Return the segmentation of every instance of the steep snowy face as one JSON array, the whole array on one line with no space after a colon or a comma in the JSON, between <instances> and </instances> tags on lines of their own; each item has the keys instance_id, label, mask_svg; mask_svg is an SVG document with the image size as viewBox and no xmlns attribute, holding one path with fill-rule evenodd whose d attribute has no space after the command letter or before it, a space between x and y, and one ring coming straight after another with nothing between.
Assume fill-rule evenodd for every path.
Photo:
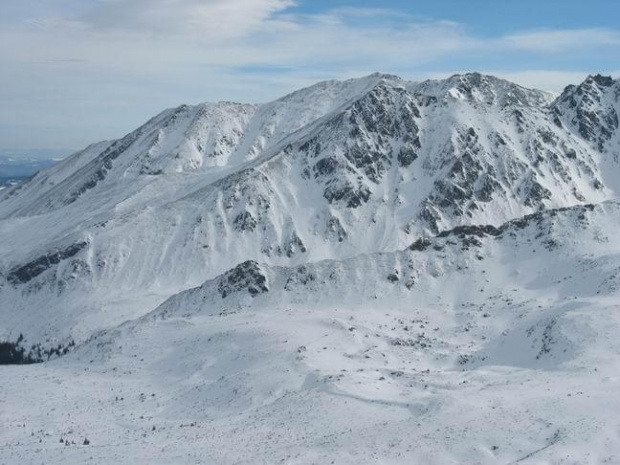
<instances>
[{"instance_id":1,"label":"steep snowy face","mask_svg":"<svg viewBox=\"0 0 620 465\"><path fill-rule=\"evenodd\" d=\"M76 157L71 157L59 166L58 171L72 170L71 175L60 179L46 181L50 186L43 193L38 185L39 178L47 175L43 172L31 182L22 187L28 194L29 201L10 202L2 208L4 216L8 210L10 215L33 215L40 214L72 204L91 192L103 193L108 208L152 181L154 176L197 171L227 164L228 157L244 135L245 126L255 110L255 106L227 103L193 105L193 107L185 105L163 112L121 139L105 145L96 145L86 150L90 155L86 163L76 163ZM119 193L119 187L125 191ZM80 155L80 160L87 158Z\"/></svg>"},{"instance_id":2,"label":"steep snowy face","mask_svg":"<svg viewBox=\"0 0 620 465\"><path fill-rule=\"evenodd\" d=\"M550 283L545 292L558 295L561 300L573 294L585 299L600 296L615 295L620 287L618 268L620 248L612 239L619 222L620 202L610 201L595 205L589 204L540 212L512 220L498 227L490 225L474 225L460 226L432 237L420 238L401 251L359 255L345 260L329 260L292 267L274 267L252 261L243 262L220 276L170 298L145 319L175 316L192 316L198 314L215 314L237 308L268 308L272 306L307 305L327 306L342 303L353 306L377 300L376 306L391 306L400 301L406 307L408 302L423 302L434 299L451 303L469 299L486 300L489 294L505 292L507 287L520 288L521 297L537 290L527 288L538 281ZM449 286L450 282L460 282L460 286ZM490 271L494 272L489 276L483 276Z\"/></svg>"},{"instance_id":3,"label":"steep snowy face","mask_svg":"<svg viewBox=\"0 0 620 465\"><path fill-rule=\"evenodd\" d=\"M476 75L452 77L448 81L430 82L414 85L384 79L350 106L290 149L302 152L297 158L310 161L302 172L302 177L315 180L323 190L323 195L330 204L365 211L375 221L387 213L393 221L388 225L403 237L426 229L435 232L466 222L498 224L514 216L549 207L601 200L606 196L600 178L598 162L586 145L570 132L558 129L549 118L549 95L536 91L530 91L498 79ZM381 230L387 225L379 221Z\"/></svg>"},{"instance_id":4,"label":"steep snowy face","mask_svg":"<svg viewBox=\"0 0 620 465\"><path fill-rule=\"evenodd\" d=\"M156 175L182 172L228 165L228 159L245 134L245 127L256 110L255 106L230 103L220 103L218 104L203 104L192 107L184 105L175 109L167 114L163 124L157 124L155 130L144 136L148 149L135 158L129 166L126 172L140 175L147 174Z\"/></svg>"},{"instance_id":5,"label":"steep snowy face","mask_svg":"<svg viewBox=\"0 0 620 465\"><path fill-rule=\"evenodd\" d=\"M553 120L557 127L565 129L587 145L593 157L598 159L601 180L603 185L612 192L614 197L618 196L620 191L620 172L618 165L620 154L620 136L619 125L620 103L620 82L609 77L597 76L589 76L580 86L569 86L565 90L552 105Z\"/></svg>"},{"instance_id":6,"label":"steep snowy face","mask_svg":"<svg viewBox=\"0 0 620 465\"><path fill-rule=\"evenodd\" d=\"M488 76L472 74L415 84L387 75L376 74L361 79L320 83L261 106L224 103L180 107L165 111L120 140L93 145L20 187L3 193L0 208L0 234L8 239L0 245L1 296L20 316L13 328L29 324L24 317L40 319L48 307L64 309L54 321L54 329L69 334L78 326L81 335L143 313L171 295L250 260L273 265L296 265L324 259L345 259L359 254L399 250L425 235L434 235L461 225L488 224L497 227L514 218L545 209L599 202L612 197L617 189L610 174L618 164L612 154L617 131L612 130L618 103L617 82L596 76L552 102L549 95ZM599 152L599 138L606 138L605 152ZM581 131L580 118L593 131Z\"/></svg>"},{"instance_id":7,"label":"steep snowy face","mask_svg":"<svg viewBox=\"0 0 620 465\"><path fill-rule=\"evenodd\" d=\"M314 122L348 104L367 92L388 76L377 73L364 78L341 81L326 81L292 93L272 102L259 106L255 116L248 125L247 130L248 135L236 150L236 159L247 161L255 158L266 149Z\"/></svg>"},{"instance_id":8,"label":"steep snowy face","mask_svg":"<svg viewBox=\"0 0 620 465\"><path fill-rule=\"evenodd\" d=\"M560 127L564 124L574 131L591 144L600 152L615 151L617 156L618 147L617 143L618 139L617 132L619 126L620 96L620 82L616 81L609 77L597 76L589 76L580 86L568 86L553 105L553 110L556 117L555 122ZM616 146L611 144L616 141Z\"/></svg>"}]
</instances>

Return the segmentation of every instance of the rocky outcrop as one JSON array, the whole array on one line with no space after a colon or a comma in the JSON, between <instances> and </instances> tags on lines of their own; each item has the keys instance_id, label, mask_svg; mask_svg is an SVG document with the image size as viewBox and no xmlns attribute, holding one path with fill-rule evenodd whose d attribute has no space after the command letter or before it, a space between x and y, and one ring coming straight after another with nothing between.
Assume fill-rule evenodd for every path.
<instances>
[{"instance_id":1,"label":"rocky outcrop","mask_svg":"<svg viewBox=\"0 0 620 465\"><path fill-rule=\"evenodd\" d=\"M14 285L23 284L28 282L35 278L47 270L57 265L62 261L75 256L89 244L85 240L71 245L64 249L58 249L45 255L39 257L23 265L13 268L7 275L8 282Z\"/></svg>"}]
</instances>

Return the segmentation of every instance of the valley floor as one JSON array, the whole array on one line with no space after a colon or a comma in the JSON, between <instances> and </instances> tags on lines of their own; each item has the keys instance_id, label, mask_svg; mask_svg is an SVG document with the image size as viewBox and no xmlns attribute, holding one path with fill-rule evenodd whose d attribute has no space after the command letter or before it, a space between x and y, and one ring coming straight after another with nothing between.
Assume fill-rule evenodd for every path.
<instances>
[{"instance_id":1,"label":"valley floor","mask_svg":"<svg viewBox=\"0 0 620 465\"><path fill-rule=\"evenodd\" d=\"M578 334L593 338L565 343L550 329L518 343L540 350L539 357L518 359L507 350L517 337L531 337L510 324L536 302L509 302L498 299L489 304L381 306L374 308L300 307L229 311L221 314L152 320L106 333L66 357L40 365L0 367L0 464L60 463L231 464L555 464L620 463L620 364L614 354L620 311L604 299L558 303L537 311L541 316L557 315L562 335L570 333L570 322L577 318L589 329ZM458 353L479 354L466 358Z\"/></svg>"}]
</instances>

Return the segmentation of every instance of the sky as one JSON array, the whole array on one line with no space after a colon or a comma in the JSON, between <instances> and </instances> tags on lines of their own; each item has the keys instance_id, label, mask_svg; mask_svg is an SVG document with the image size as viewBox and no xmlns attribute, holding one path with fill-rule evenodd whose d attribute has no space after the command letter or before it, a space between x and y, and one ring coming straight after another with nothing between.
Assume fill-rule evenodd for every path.
<instances>
[{"instance_id":1,"label":"sky","mask_svg":"<svg viewBox=\"0 0 620 465\"><path fill-rule=\"evenodd\" d=\"M476 71L497 75L525 86L560 92L567 84L578 83L592 72L620 76L620 1L616 0L271 0L0 0L0 149L77 149L96 141L121 137L160 111L184 103L224 100L247 102L265 102L321 80L360 77L376 71L395 74L410 80L446 77L458 72Z\"/></svg>"}]
</instances>

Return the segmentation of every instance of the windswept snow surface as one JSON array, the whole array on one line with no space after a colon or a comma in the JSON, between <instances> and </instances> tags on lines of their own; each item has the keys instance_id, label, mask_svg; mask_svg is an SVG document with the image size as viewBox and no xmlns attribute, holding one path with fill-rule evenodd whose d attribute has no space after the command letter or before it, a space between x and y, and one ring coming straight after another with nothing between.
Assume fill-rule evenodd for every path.
<instances>
[{"instance_id":1,"label":"windswept snow surface","mask_svg":"<svg viewBox=\"0 0 620 465\"><path fill-rule=\"evenodd\" d=\"M0 463L411 464L620 464L620 339L620 261L618 181L620 82L596 75L556 97L481 74L458 75L446 80L409 83L395 76L375 74L362 79L321 83L261 106L225 103L183 106L164 112L121 140L94 144L15 189L0 192L0 338L50 348L75 340L76 348L43 364L0 367Z\"/></svg>"}]
</instances>

